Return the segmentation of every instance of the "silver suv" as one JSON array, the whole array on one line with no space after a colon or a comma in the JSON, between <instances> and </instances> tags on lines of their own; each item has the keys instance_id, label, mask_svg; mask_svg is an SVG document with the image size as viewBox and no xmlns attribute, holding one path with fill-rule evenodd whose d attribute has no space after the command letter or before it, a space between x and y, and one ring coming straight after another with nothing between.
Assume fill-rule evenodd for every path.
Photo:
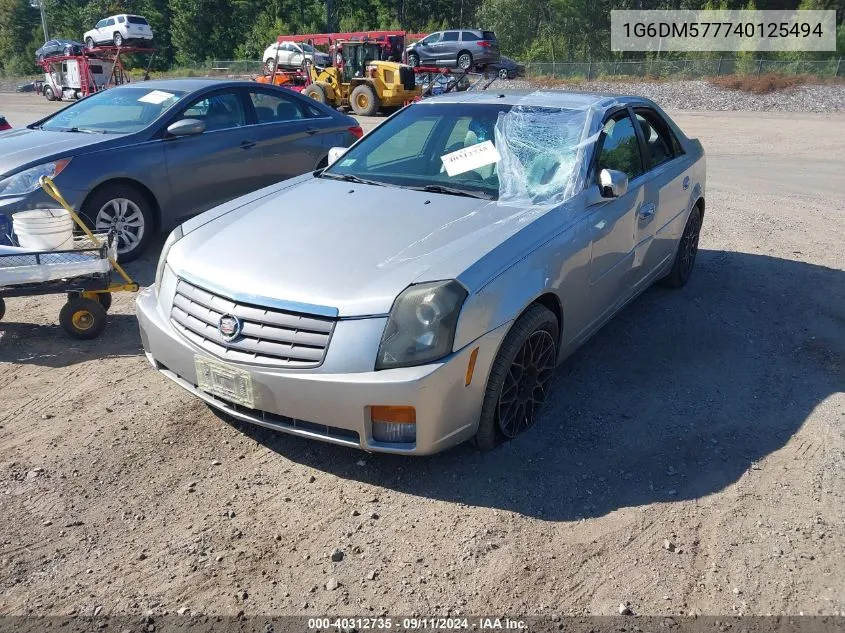
<instances>
[{"instance_id":1,"label":"silver suv","mask_svg":"<svg viewBox=\"0 0 845 633\"><path fill-rule=\"evenodd\" d=\"M458 67L465 70L498 62L500 58L499 46L494 32L471 29L465 30L451 30L436 32L409 46L406 50L408 64L413 67L422 66L443 66Z\"/></svg>"}]
</instances>

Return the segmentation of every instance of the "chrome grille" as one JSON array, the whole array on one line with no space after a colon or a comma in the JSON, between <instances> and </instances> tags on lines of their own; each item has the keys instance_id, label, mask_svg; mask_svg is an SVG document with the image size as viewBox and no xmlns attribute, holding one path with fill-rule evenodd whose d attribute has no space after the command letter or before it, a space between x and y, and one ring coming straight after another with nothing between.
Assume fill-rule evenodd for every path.
<instances>
[{"instance_id":1,"label":"chrome grille","mask_svg":"<svg viewBox=\"0 0 845 633\"><path fill-rule=\"evenodd\" d=\"M232 301L179 279L171 313L171 321L180 333L195 344L222 359L238 362L255 363L282 367L307 368L319 366L323 361L336 319L312 315L304 315L288 311ZM218 330L219 319L226 314L240 318L243 325L240 336L226 342Z\"/></svg>"}]
</instances>

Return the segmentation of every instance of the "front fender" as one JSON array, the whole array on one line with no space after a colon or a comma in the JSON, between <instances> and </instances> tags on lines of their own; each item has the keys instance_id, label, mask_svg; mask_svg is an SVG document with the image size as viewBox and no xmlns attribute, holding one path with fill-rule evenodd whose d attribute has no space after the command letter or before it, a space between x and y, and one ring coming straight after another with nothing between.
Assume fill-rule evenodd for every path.
<instances>
[{"instance_id":1,"label":"front fender","mask_svg":"<svg viewBox=\"0 0 845 633\"><path fill-rule=\"evenodd\" d=\"M490 331L513 321L532 303L540 296L548 291L552 278L547 267L532 265L532 258L525 258L505 271L481 289L468 297L461 312L457 327L454 345L454 350L459 350Z\"/></svg>"}]
</instances>

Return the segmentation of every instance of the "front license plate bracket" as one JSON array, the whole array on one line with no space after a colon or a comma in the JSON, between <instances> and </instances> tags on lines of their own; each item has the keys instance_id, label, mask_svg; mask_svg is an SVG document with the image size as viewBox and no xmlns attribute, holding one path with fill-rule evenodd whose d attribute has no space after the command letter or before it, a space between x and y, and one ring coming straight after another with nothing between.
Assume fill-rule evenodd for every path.
<instances>
[{"instance_id":1,"label":"front license plate bracket","mask_svg":"<svg viewBox=\"0 0 845 633\"><path fill-rule=\"evenodd\" d=\"M255 410L257 399L255 395L251 374L247 371L238 369L226 364L212 360L202 356L195 356L195 366L197 378L197 385L200 390L228 401Z\"/></svg>"}]
</instances>

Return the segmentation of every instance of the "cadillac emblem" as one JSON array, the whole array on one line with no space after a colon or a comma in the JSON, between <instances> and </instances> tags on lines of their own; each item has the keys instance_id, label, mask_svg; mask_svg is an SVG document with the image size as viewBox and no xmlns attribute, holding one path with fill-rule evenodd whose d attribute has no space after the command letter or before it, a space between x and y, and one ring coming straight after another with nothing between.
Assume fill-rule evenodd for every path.
<instances>
[{"instance_id":1,"label":"cadillac emblem","mask_svg":"<svg viewBox=\"0 0 845 633\"><path fill-rule=\"evenodd\" d=\"M237 338L242 333L243 323L238 317L227 314L220 317L218 324L218 330L224 341L229 342Z\"/></svg>"}]
</instances>

